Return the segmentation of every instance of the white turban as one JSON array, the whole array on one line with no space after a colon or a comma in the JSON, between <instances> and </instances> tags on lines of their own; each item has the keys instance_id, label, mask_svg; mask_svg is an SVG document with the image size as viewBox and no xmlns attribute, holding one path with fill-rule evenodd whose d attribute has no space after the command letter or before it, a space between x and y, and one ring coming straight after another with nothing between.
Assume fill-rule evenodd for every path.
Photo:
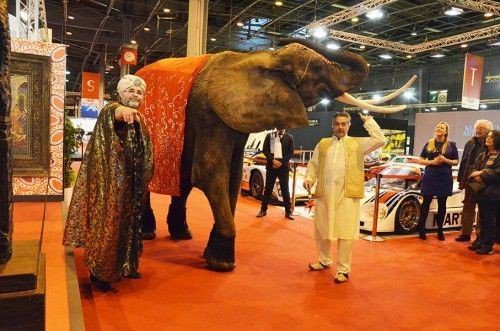
<instances>
[{"instance_id":1,"label":"white turban","mask_svg":"<svg viewBox=\"0 0 500 331\"><path fill-rule=\"evenodd\" d=\"M126 90L131 87L136 86L142 89L143 93L145 93L146 88L146 84L144 80L141 78L137 76L128 74L128 75L123 76L118 83L117 88L118 94L120 95Z\"/></svg>"}]
</instances>

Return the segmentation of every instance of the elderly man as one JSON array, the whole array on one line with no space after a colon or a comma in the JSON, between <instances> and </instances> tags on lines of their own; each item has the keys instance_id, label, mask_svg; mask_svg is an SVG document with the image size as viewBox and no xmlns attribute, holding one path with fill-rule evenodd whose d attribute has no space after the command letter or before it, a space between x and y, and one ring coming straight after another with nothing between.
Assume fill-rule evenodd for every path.
<instances>
[{"instance_id":1,"label":"elderly man","mask_svg":"<svg viewBox=\"0 0 500 331\"><path fill-rule=\"evenodd\" d=\"M467 242L471 240L472 228L476 215L476 202L474 197L465 184L469 176L473 169L474 162L479 154L486 151L485 145L485 139L487 135L493 128L492 122L484 119L481 119L476 121L474 126L475 134L465 145L463 152L462 159L459 166L459 170L457 180L459 183L459 188L465 190L462 214L462 230L460 235L455 240L459 242Z\"/></svg>"},{"instance_id":2,"label":"elderly man","mask_svg":"<svg viewBox=\"0 0 500 331\"><path fill-rule=\"evenodd\" d=\"M364 155L369 153L385 144L386 140L380 128L371 116L359 114L370 137L351 137L347 135L351 122L350 114L344 112L339 112L334 115L332 125L334 137L322 139L317 145L314 151L313 156L308 165L304 187L309 191L317 180L316 193L316 210L314 218L314 232L320 261L308 264L311 271L317 271L330 268L333 263L331 248L332 239L338 239L338 254L337 271L334 281L339 284L348 281L351 265L352 240L359 238L359 203L364 194Z\"/></svg>"},{"instance_id":3,"label":"elderly man","mask_svg":"<svg viewBox=\"0 0 500 331\"><path fill-rule=\"evenodd\" d=\"M90 280L100 291L109 291L111 287L110 283L117 281L122 277L139 278L139 257L142 249L141 230L144 201L146 197L146 186L152 174L152 155L150 139L142 123L140 115L137 109L143 100L146 87L145 82L137 76L126 75L118 83L119 102L113 102L105 106L101 111L84 156L77 179L68 213L64 235L63 244L84 248L84 261L90 272Z\"/></svg>"}]
</instances>

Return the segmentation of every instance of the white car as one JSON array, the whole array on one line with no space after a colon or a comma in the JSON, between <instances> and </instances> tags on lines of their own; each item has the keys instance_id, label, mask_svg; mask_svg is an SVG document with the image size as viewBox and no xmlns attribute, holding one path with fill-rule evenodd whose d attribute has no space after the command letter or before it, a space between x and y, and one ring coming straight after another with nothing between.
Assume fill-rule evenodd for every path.
<instances>
[{"instance_id":1,"label":"white car","mask_svg":"<svg viewBox=\"0 0 500 331\"><path fill-rule=\"evenodd\" d=\"M408 234L416 231L421 212L421 206L423 199L420 193L419 187L422 170L422 166L416 164L403 162L400 166L396 162L380 170L381 178L381 182L379 194L379 206L377 222L377 232L383 233L394 232L402 234ZM452 196L448 197L446 212L443 228L457 228L461 227L461 219L463 204L464 192L458 189L458 184L455 180ZM361 230L372 231L374 215L375 189L376 179L373 178L365 183L365 197L361 202L360 225ZM437 202L435 198L431 203L428 216L425 225L426 229L437 229L436 219L437 207Z\"/></svg>"},{"instance_id":2,"label":"white car","mask_svg":"<svg viewBox=\"0 0 500 331\"><path fill-rule=\"evenodd\" d=\"M243 175L241 187L242 194L249 194L255 198L260 199L263 197L265 185L266 171L265 165L266 161L265 156L261 153L251 157L245 157L243 165ZM309 194L303 187L303 182L305 178L306 167L302 164L296 166L295 195L295 201L309 201ZM271 199L277 202L283 202L283 199L279 181L277 178L273 189ZM292 199L293 190L293 165L290 168L289 192Z\"/></svg>"}]
</instances>

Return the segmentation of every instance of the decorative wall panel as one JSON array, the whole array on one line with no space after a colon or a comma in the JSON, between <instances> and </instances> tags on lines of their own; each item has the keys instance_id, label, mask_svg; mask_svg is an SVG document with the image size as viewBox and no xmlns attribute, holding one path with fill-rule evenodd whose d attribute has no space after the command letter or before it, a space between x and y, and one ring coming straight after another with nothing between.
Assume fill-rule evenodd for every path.
<instances>
[{"instance_id":1,"label":"decorative wall panel","mask_svg":"<svg viewBox=\"0 0 500 331\"><path fill-rule=\"evenodd\" d=\"M48 105L49 109L48 130L49 157L48 155L48 171L42 175L38 174L37 176L26 174L22 174L13 178L13 194L16 196L22 195L23 196L30 195L39 196L47 194L50 195L63 195L63 134L64 112L65 77L66 63L66 46L61 44L54 44L13 38L11 41L12 52L48 56L50 60L50 74L49 78L50 90L50 95Z\"/></svg>"}]
</instances>

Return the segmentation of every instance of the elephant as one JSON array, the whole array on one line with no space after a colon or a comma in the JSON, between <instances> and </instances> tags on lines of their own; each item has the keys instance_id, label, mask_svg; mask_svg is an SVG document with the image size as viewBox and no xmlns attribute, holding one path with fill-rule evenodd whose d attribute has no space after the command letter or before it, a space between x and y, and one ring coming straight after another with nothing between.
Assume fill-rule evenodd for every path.
<instances>
[{"instance_id":1,"label":"elephant","mask_svg":"<svg viewBox=\"0 0 500 331\"><path fill-rule=\"evenodd\" d=\"M180 196L172 196L167 217L168 230L172 240L192 239L186 218L186 201L193 187L197 187L206 195L213 213L214 223L203 255L209 269L217 271L231 271L235 266L235 229L234 216L242 178L242 167L245 143L250 133L276 128L293 128L309 125L305 108L315 105L324 97L336 98L342 102L378 112L388 113L403 110L405 105L386 107L375 106L375 102L384 102L400 94L415 80L415 76L402 88L385 98L377 101L361 101L346 93L361 85L368 76L368 65L361 56L345 51L332 51L306 40L289 39L281 41L282 48L275 51L257 51L249 53L240 53L228 51L211 55L196 76L189 94L185 111L185 133L181 159Z\"/></svg>"}]
</instances>

